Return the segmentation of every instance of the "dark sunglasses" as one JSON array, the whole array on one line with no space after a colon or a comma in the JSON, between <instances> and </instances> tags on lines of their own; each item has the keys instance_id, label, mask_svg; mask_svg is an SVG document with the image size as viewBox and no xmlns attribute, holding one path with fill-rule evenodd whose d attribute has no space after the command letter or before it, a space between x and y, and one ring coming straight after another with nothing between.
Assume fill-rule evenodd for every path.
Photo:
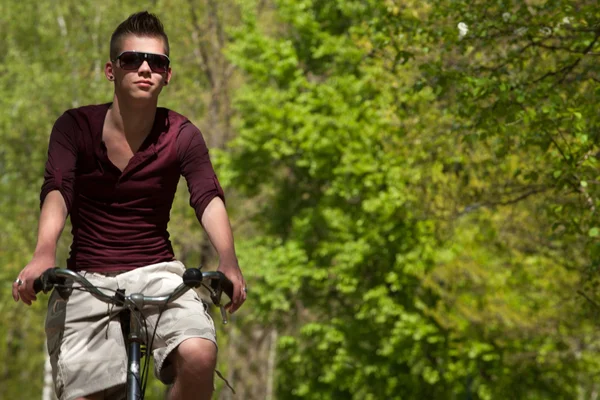
<instances>
[{"instance_id":1,"label":"dark sunglasses","mask_svg":"<svg viewBox=\"0 0 600 400\"><path fill-rule=\"evenodd\" d=\"M167 73L170 62L169 57L163 54L148 53L133 51L124 51L113 60L113 62L120 61L120 68L130 71L133 70L138 70L145 60L146 61L153 72L160 73Z\"/></svg>"}]
</instances>

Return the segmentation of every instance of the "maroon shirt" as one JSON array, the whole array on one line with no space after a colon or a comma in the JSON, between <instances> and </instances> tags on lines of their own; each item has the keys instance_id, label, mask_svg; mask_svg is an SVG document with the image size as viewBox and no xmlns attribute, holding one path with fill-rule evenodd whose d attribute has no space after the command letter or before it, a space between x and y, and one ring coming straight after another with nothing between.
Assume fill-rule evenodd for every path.
<instances>
[{"instance_id":1,"label":"maroon shirt","mask_svg":"<svg viewBox=\"0 0 600 400\"><path fill-rule=\"evenodd\" d=\"M71 217L73 241L67 265L69 269L102 272L128 270L155 263L174 260L174 254L167 229L170 212L180 175L186 179L190 195L190 205L194 208L199 222L208 203L216 196L225 197L213 169L205 142L200 132L187 118L168 109L158 108L151 132L122 172L108 159L106 147L102 139L102 130L110 103L68 110L56 121L51 134L41 197L42 204L49 191L60 190Z\"/></svg>"}]
</instances>

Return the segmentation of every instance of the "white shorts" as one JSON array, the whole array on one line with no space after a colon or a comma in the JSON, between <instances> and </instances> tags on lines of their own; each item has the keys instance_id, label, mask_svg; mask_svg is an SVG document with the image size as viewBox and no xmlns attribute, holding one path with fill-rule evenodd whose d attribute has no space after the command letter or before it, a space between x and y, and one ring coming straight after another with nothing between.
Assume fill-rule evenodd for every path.
<instances>
[{"instance_id":1,"label":"white shorts","mask_svg":"<svg viewBox=\"0 0 600 400\"><path fill-rule=\"evenodd\" d=\"M127 356L118 313L121 308L104 303L88 293L76 289L66 294L62 291L54 290L49 298L46 326L47 341L56 393L60 400L70 400L104 391L108 398L124 398L127 372ZM151 349L155 364L155 375L165 383L172 383L174 377L172 368L167 360L168 355L183 341L190 338L204 338L216 344L216 336L214 324L205 304L194 290L189 290L162 312ZM182 282L181 277L186 268L179 260L151 265L115 275L86 272L80 273L94 285L114 290L125 289L125 294L140 293L150 296L168 294ZM159 313L158 306L146 306L143 311L151 340ZM145 332L141 332L145 340Z\"/></svg>"}]
</instances>

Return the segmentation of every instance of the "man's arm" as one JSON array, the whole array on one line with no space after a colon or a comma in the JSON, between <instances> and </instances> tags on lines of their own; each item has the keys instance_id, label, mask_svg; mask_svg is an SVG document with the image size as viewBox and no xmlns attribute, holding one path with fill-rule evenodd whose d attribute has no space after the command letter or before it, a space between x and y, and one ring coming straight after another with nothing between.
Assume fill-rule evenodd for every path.
<instances>
[{"instance_id":1,"label":"man's arm","mask_svg":"<svg viewBox=\"0 0 600 400\"><path fill-rule=\"evenodd\" d=\"M32 259L24 269L20 273L18 277L23 283L19 285L15 282L13 283L12 292L15 301L21 300L29 306L36 298L33 288L34 280L40 276L42 272L49 268L54 267L56 255L57 242L64 227L68 212L64 198L58 190L52 190L46 197L42 206L39 223L37 245Z\"/></svg>"},{"instance_id":2,"label":"man's arm","mask_svg":"<svg viewBox=\"0 0 600 400\"><path fill-rule=\"evenodd\" d=\"M236 257L232 232L224 202L224 194L213 169L205 142L200 131L190 123L182 127L177 140L177 153L180 164L181 172L187 182L190 195L190 204L195 210L197 218L204 228L219 256L219 265L218 270L224 273L233 283L234 291L232 302L226 305L230 312L236 311L246 299L245 283Z\"/></svg>"},{"instance_id":3,"label":"man's arm","mask_svg":"<svg viewBox=\"0 0 600 400\"><path fill-rule=\"evenodd\" d=\"M246 299L245 282L239 267L235 251L233 236L229 220L224 203L220 197L215 197L210 202L202 214L201 222L219 256L219 265L218 270L222 272L233 282L234 290L233 301L226 306L231 313L235 312L243 303Z\"/></svg>"},{"instance_id":4,"label":"man's arm","mask_svg":"<svg viewBox=\"0 0 600 400\"><path fill-rule=\"evenodd\" d=\"M33 290L33 282L45 270L55 265L56 249L57 243L65 224L66 218L73 203L75 175L78 155L78 148L75 131L77 130L77 125L72 115L67 112L57 119L51 132L48 147L48 158L45 165L44 180L40 193L41 211L39 222L37 245L32 259L17 277L23 284L13 283L13 297L16 302L20 299L28 305L37 298Z\"/></svg>"}]
</instances>

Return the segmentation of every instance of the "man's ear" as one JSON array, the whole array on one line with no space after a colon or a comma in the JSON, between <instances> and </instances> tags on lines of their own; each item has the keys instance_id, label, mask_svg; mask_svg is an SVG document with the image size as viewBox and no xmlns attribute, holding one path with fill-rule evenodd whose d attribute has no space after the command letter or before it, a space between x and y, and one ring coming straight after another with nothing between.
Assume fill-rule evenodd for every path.
<instances>
[{"instance_id":1,"label":"man's ear","mask_svg":"<svg viewBox=\"0 0 600 400\"><path fill-rule=\"evenodd\" d=\"M169 67L165 77L164 82L163 82L165 86L168 85L170 80L171 80L172 76L172 71L171 67Z\"/></svg>"},{"instance_id":2,"label":"man's ear","mask_svg":"<svg viewBox=\"0 0 600 400\"><path fill-rule=\"evenodd\" d=\"M114 73L113 66L112 62L108 61L109 62L106 62L104 69L105 75L108 80L113 81L114 79Z\"/></svg>"}]
</instances>

